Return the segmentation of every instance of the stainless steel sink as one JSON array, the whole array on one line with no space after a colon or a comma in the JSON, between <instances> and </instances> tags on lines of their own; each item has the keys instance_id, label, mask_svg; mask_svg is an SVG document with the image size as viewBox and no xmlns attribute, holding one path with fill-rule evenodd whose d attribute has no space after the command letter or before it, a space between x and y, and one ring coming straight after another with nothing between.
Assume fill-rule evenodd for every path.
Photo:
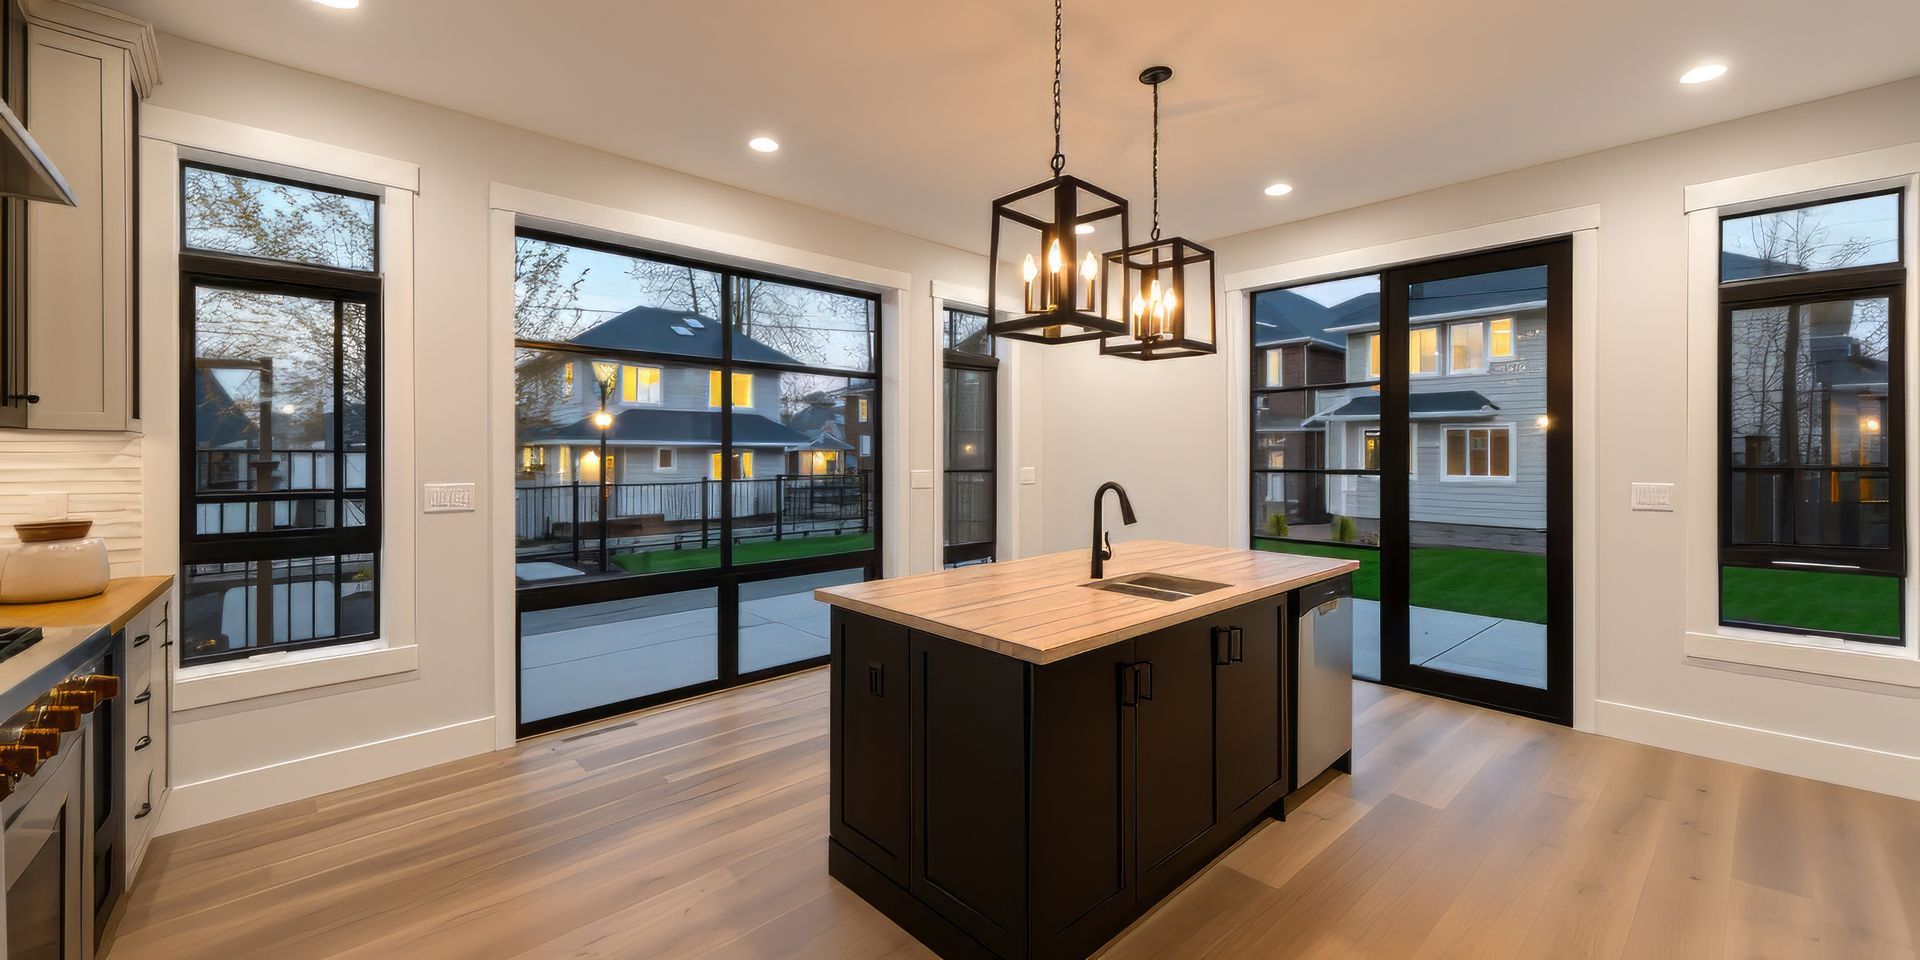
<instances>
[{"instance_id":1,"label":"stainless steel sink","mask_svg":"<svg viewBox=\"0 0 1920 960\"><path fill-rule=\"evenodd\" d=\"M1105 579L1086 584L1090 588L1165 601L1174 601L1226 588L1228 584L1161 573L1147 572Z\"/></svg>"}]
</instances>

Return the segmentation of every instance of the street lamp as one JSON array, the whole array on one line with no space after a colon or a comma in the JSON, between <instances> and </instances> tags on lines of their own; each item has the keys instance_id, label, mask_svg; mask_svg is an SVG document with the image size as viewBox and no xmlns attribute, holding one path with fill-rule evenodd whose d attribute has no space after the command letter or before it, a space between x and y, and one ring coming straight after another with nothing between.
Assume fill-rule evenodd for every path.
<instances>
[{"instance_id":1,"label":"street lamp","mask_svg":"<svg viewBox=\"0 0 1920 960\"><path fill-rule=\"evenodd\" d=\"M607 480L607 443L609 431L615 418L604 408L592 414L591 422L598 432L598 451L595 467L599 491L599 510L600 570L604 573L608 570L609 534L609 488Z\"/></svg>"}]
</instances>

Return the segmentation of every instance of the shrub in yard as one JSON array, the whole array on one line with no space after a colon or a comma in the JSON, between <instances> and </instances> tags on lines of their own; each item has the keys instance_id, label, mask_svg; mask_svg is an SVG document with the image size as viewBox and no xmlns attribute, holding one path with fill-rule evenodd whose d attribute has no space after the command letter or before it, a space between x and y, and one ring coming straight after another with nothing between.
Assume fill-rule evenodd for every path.
<instances>
[{"instance_id":1,"label":"shrub in yard","mask_svg":"<svg viewBox=\"0 0 1920 960\"><path fill-rule=\"evenodd\" d=\"M1267 533L1274 536L1283 537L1289 535L1289 523L1284 513L1277 513L1267 516Z\"/></svg>"},{"instance_id":2,"label":"shrub in yard","mask_svg":"<svg viewBox=\"0 0 1920 960\"><path fill-rule=\"evenodd\" d=\"M1334 541L1345 543L1353 542L1358 538L1357 529L1353 519L1347 516L1335 516L1332 531Z\"/></svg>"}]
</instances>

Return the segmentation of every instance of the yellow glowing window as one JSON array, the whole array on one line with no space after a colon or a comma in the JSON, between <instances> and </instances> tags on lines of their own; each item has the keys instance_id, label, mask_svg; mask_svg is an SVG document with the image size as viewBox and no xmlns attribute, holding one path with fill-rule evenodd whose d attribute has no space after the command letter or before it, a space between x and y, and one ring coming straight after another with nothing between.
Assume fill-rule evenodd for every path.
<instances>
[{"instance_id":1,"label":"yellow glowing window","mask_svg":"<svg viewBox=\"0 0 1920 960\"><path fill-rule=\"evenodd\" d=\"M1513 354L1513 318L1502 318L1490 321L1489 346L1489 356L1496 358L1511 358Z\"/></svg>"},{"instance_id":2,"label":"yellow glowing window","mask_svg":"<svg viewBox=\"0 0 1920 960\"><path fill-rule=\"evenodd\" d=\"M1367 375L1369 379L1378 379L1381 375L1381 337L1380 333L1369 334L1368 343Z\"/></svg>"},{"instance_id":3,"label":"yellow glowing window","mask_svg":"<svg viewBox=\"0 0 1920 960\"><path fill-rule=\"evenodd\" d=\"M867 422L869 418L869 402L867 398L859 398L857 402L857 418L859 422Z\"/></svg>"},{"instance_id":4,"label":"yellow glowing window","mask_svg":"<svg viewBox=\"0 0 1920 960\"><path fill-rule=\"evenodd\" d=\"M716 451L710 454L710 467L709 476L713 479L722 479L722 457L720 453Z\"/></svg>"},{"instance_id":5,"label":"yellow glowing window","mask_svg":"<svg viewBox=\"0 0 1920 960\"><path fill-rule=\"evenodd\" d=\"M630 403L660 404L661 368L623 364L621 374L622 401Z\"/></svg>"},{"instance_id":6,"label":"yellow glowing window","mask_svg":"<svg viewBox=\"0 0 1920 960\"><path fill-rule=\"evenodd\" d=\"M569 362L564 365L563 370L564 391L563 394L564 398L570 400L574 398L574 364Z\"/></svg>"},{"instance_id":7,"label":"yellow glowing window","mask_svg":"<svg viewBox=\"0 0 1920 960\"><path fill-rule=\"evenodd\" d=\"M1282 387L1282 351L1276 348L1266 351L1265 380L1265 387Z\"/></svg>"},{"instance_id":8,"label":"yellow glowing window","mask_svg":"<svg viewBox=\"0 0 1920 960\"><path fill-rule=\"evenodd\" d=\"M742 451L736 455L739 461L739 476L745 478L751 478L753 475L753 451Z\"/></svg>"},{"instance_id":9,"label":"yellow glowing window","mask_svg":"<svg viewBox=\"0 0 1920 960\"><path fill-rule=\"evenodd\" d=\"M752 393L753 383L753 373L732 373L733 406L737 408L750 408L754 406ZM721 391L720 370L709 370L709 408L718 408L721 404Z\"/></svg>"},{"instance_id":10,"label":"yellow glowing window","mask_svg":"<svg viewBox=\"0 0 1920 960\"><path fill-rule=\"evenodd\" d=\"M1409 331L1409 375L1437 374L1439 370L1439 329L1435 327L1426 327Z\"/></svg>"}]
</instances>

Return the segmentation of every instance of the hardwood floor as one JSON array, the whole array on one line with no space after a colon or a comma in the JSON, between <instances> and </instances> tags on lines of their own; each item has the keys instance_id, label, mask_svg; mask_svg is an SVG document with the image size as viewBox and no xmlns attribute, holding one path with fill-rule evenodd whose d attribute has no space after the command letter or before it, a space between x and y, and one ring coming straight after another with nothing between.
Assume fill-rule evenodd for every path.
<instances>
[{"instance_id":1,"label":"hardwood floor","mask_svg":"<svg viewBox=\"0 0 1920 960\"><path fill-rule=\"evenodd\" d=\"M1285 823L1269 823L1108 947L1104 957L1675 958L1747 957L1912 958L1920 919L1920 804L1618 741L1364 683L1356 683L1356 774L1334 781ZM826 875L827 676L818 670L160 838L129 898L109 960L240 958L927 957L923 948Z\"/></svg>"}]
</instances>

